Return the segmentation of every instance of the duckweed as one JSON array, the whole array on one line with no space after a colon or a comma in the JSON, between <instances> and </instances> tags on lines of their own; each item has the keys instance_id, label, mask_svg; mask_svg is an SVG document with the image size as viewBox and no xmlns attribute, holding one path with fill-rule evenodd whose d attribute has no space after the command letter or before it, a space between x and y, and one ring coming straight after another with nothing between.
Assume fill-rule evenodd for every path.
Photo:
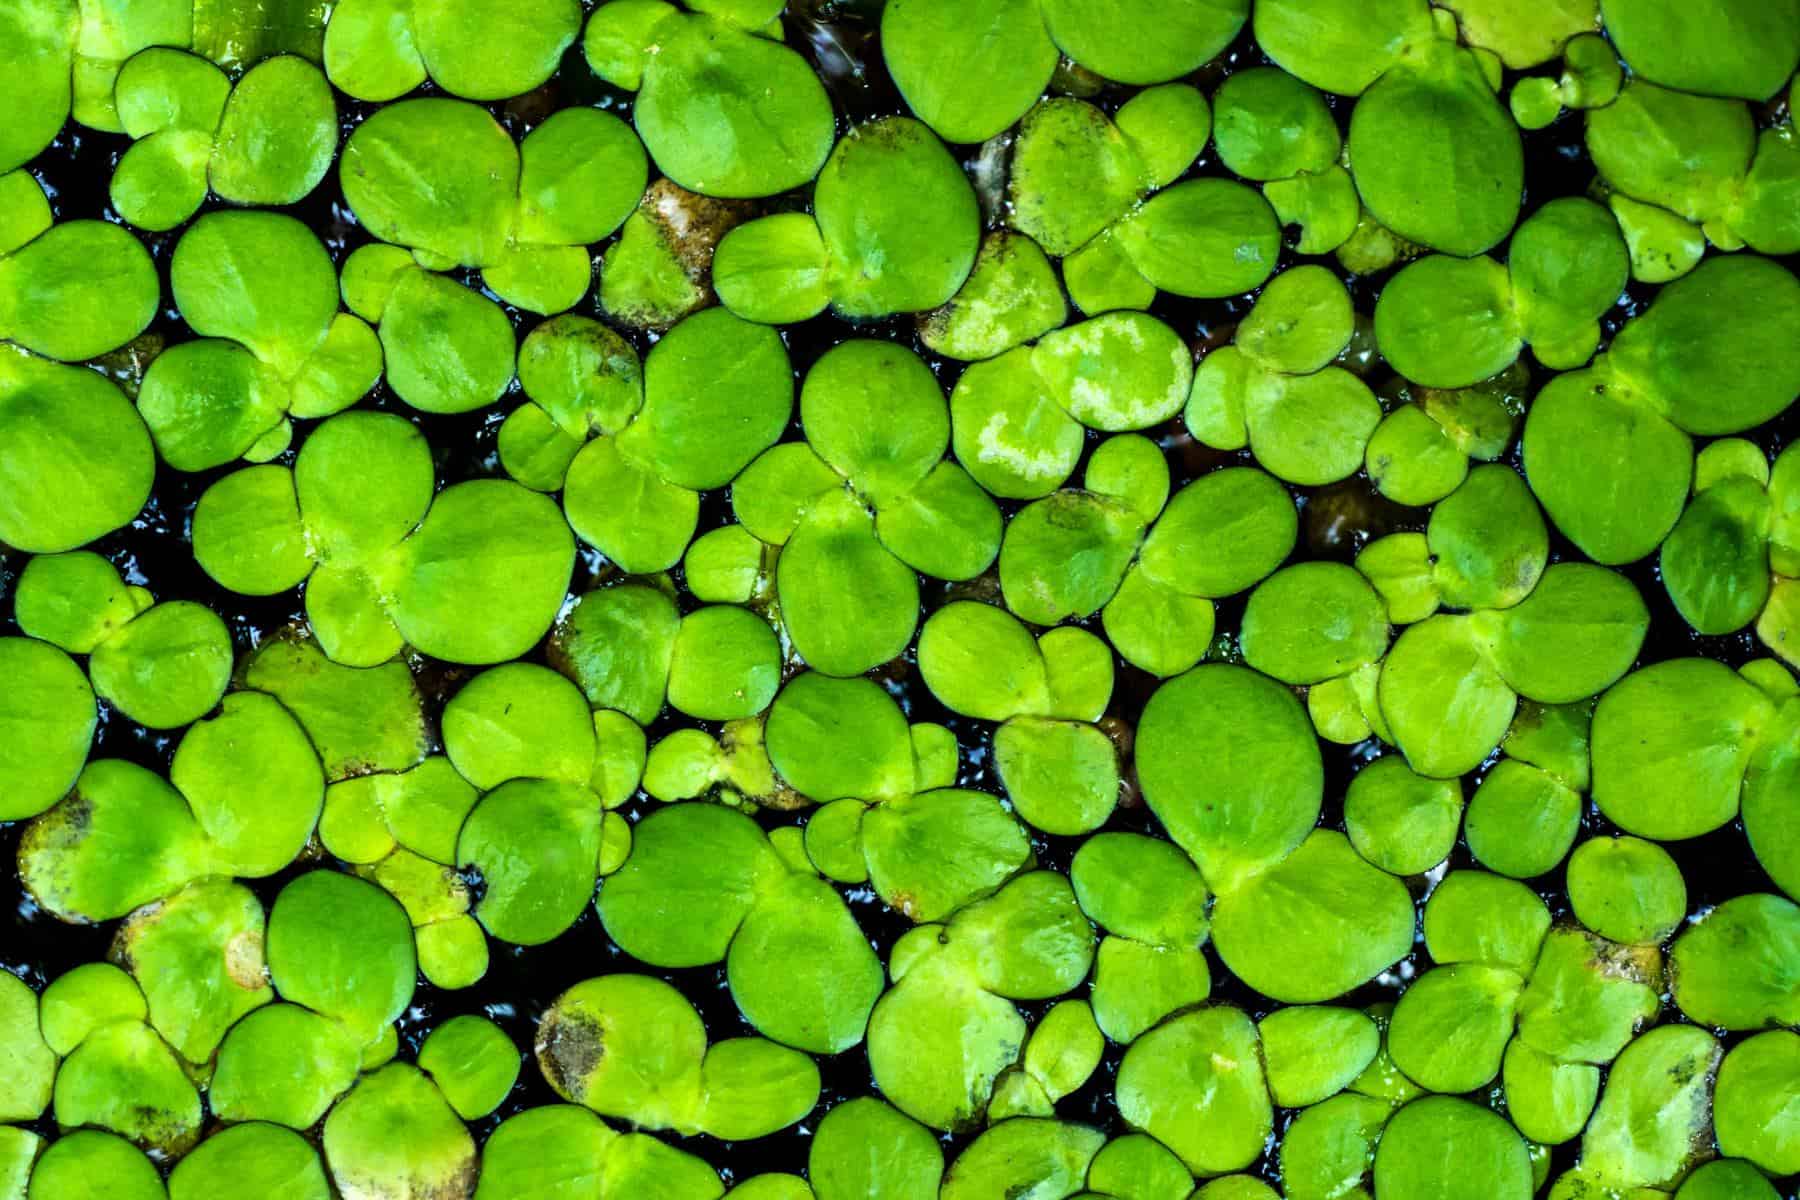
<instances>
[{"instance_id":1,"label":"duckweed","mask_svg":"<svg viewBox=\"0 0 1800 1200\"><path fill-rule=\"evenodd\" d=\"M1790 410L1800 391L1795 0L562 0L14 0L0 14L0 842L15 862L0 953L0 1200L649 1200L1781 1200L1800 1168L1800 468Z\"/></svg>"}]
</instances>

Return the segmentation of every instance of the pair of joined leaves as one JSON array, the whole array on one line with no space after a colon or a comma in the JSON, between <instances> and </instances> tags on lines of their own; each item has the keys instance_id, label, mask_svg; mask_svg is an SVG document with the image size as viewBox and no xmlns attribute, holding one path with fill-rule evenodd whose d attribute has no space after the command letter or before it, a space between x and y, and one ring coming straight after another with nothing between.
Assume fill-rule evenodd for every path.
<instances>
[{"instance_id":1,"label":"pair of joined leaves","mask_svg":"<svg viewBox=\"0 0 1800 1200\"><path fill-rule=\"evenodd\" d=\"M43 357L70 363L96 357L125 345L144 331L156 313L161 295L156 268L142 244L122 226L95 220L54 221L48 200L36 178L23 170L0 176L0 337ZM35 380L28 378L7 380L9 392Z\"/></svg>"},{"instance_id":2,"label":"pair of joined leaves","mask_svg":"<svg viewBox=\"0 0 1800 1200\"><path fill-rule=\"evenodd\" d=\"M1800 219L1795 216L1796 195L1800 195L1800 152L1792 120L1758 132L1750 107L1740 100L1687 94L1638 78L1627 83L1614 102L1586 113L1586 148L1606 185L1636 204L1629 207L1649 255L1657 278L1670 279L1695 265L1707 242L1727 251L1748 245L1760 253L1779 255L1800 251Z\"/></svg>"},{"instance_id":3,"label":"pair of joined leaves","mask_svg":"<svg viewBox=\"0 0 1800 1200\"><path fill-rule=\"evenodd\" d=\"M216 482L203 496L195 514L195 554L209 574L230 588L252 594L273 594L306 580L308 611L328 655L349 665L372 666L392 658L403 642L449 662L492 663L516 657L547 632L561 606L573 567L574 541L553 503L507 480L475 480L436 493L429 448L414 425L388 414L346 413L322 424L309 436L293 468L270 465L243 469ZM499 560L510 564L503 578L491 566Z\"/></svg>"},{"instance_id":4,"label":"pair of joined leaves","mask_svg":"<svg viewBox=\"0 0 1800 1200\"><path fill-rule=\"evenodd\" d=\"M1594 560L1607 565L1632 562L1655 550L1680 518L1694 474L1693 436L1732 434L1754 427L1784 410L1800 389L1800 367L1785 350L1800 338L1800 282L1779 262L1751 255L1713 258L1663 290L1645 313L1628 322L1591 367L1557 376L1533 399L1523 431L1523 461L1532 489L1557 527Z\"/></svg>"},{"instance_id":5,"label":"pair of joined leaves","mask_svg":"<svg viewBox=\"0 0 1800 1200\"><path fill-rule=\"evenodd\" d=\"M800 413L808 441L770 447L732 483L732 508L744 528L764 544L780 548L774 583L784 628L810 666L832 675L853 676L898 655L911 640L919 618L919 571L951 579L969 579L986 569L998 551L1003 523L998 508L966 470L945 458L951 439L951 417L940 386L922 358L892 343L856 339L825 354L808 374L800 394Z\"/></svg>"},{"instance_id":6,"label":"pair of joined leaves","mask_svg":"<svg viewBox=\"0 0 1800 1200\"><path fill-rule=\"evenodd\" d=\"M372 330L360 318L340 312L336 271L322 242L300 221L282 214L246 211L210 213L197 220L179 239L171 262L171 290L184 319L202 338L170 347L151 360L137 397L138 410L151 432L161 458L180 471L200 471L244 457L261 463L282 453L292 438L292 419L325 417L350 407L376 384L383 367L382 351Z\"/></svg>"},{"instance_id":7,"label":"pair of joined leaves","mask_svg":"<svg viewBox=\"0 0 1800 1200\"><path fill-rule=\"evenodd\" d=\"M1710 660L1683 657L1638 670L1611 688L1596 707L1593 734L1593 785L1595 802L1619 827L1637 835L1667 840L1698 836L1742 816L1753 848L1779 886L1793 894L1800 881L1790 862L1794 836L1783 798L1794 777L1797 706L1792 676L1780 665L1766 660L1748 665L1741 674Z\"/></svg>"},{"instance_id":8,"label":"pair of joined leaves","mask_svg":"<svg viewBox=\"0 0 1800 1200\"><path fill-rule=\"evenodd\" d=\"M1257 6L1252 19L1258 44L1282 69L1321 90L1355 98L1347 146L1351 174L1364 206L1381 225L1404 239L1447 254L1478 255L1504 240L1514 227L1523 195L1524 165L1519 130L1494 95L1501 77L1497 58L1458 46L1455 15L1420 0L1393 0L1368 8L1333 2L1322 8L1310 0L1272 0Z\"/></svg>"},{"instance_id":9,"label":"pair of joined leaves","mask_svg":"<svg viewBox=\"0 0 1800 1200\"><path fill-rule=\"evenodd\" d=\"M1086 312L1147 307L1159 289L1184 297L1223 297L1254 289L1274 272L1282 245L1275 211L1252 188L1232 180L1199 178L1177 183L1199 156L1213 127L1212 113L1203 95L1186 84L1167 84L1138 93L1111 118L1087 101L1071 98L1048 99L1028 113L1020 129L1009 176L1010 224L1053 255L1064 256L1064 274L1073 300Z\"/></svg>"},{"instance_id":10,"label":"pair of joined leaves","mask_svg":"<svg viewBox=\"0 0 1800 1200\"><path fill-rule=\"evenodd\" d=\"M152 46L191 52L232 73L274 56L292 55L318 62L328 8L309 0L262 0L248 4L223 4L192 0L19 0L0 14L0 97L10 118L0 138L0 172L23 164L49 145L70 117L89 128L116 133L126 130L127 120L115 102L115 85L123 63Z\"/></svg>"},{"instance_id":11,"label":"pair of joined leaves","mask_svg":"<svg viewBox=\"0 0 1800 1200\"><path fill-rule=\"evenodd\" d=\"M271 875L295 859L311 834L322 804L324 780L319 759L300 724L269 696L254 691L229 696L219 716L192 725L177 747L170 781L122 760L100 759L87 764L68 792L28 826L20 851L20 875L39 903L65 920L90 921L113 919L203 877L218 873L251 877ZM237 782L251 755L261 764L244 782Z\"/></svg>"},{"instance_id":12,"label":"pair of joined leaves","mask_svg":"<svg viewBox=\"0 0 1800 1200\"><path fill-rule=\"evenodd\" d=\"M1630 580L1592 564L1548 563L1548 530L1528 490L1510 469L1490 465L1476 470L1435 509L1426 534L1398 533L1374 542L1359 555L1357 565L1385 600L1390 620L1406 625L1359 700L1364 718L1379 736L1403 749L1415 771L1447 779L1474 768L1505 737L1520 697L1546 704L1567 704L1589 698L1611 685L1630 668L1649 628L1648 610ZM1467 612L1438 613L1439 605Z\"/></svg>"},{"instance_id":13,"label":"pair of joined leaves","mask_svg":"<svg viewBox=\"0 0 1800 1200\"><path fill-rule=\"evenodd\" d=\"M812 213L781 213L752 220L731 230L718 244L711 275L722 304L743 317L767 323L796 323L831 309L846 318L868 318L934 309L950 300L964 284L976 260L981 224L975 193L967 177L932 131L914 120L895 117L864 123L839 140L820 171L813 195Z\"/></svg>"},{"instance_id":14,"label":"pair of joined leaves","mask_svg":"<svg viewBox=\"0 0 1800 1200\"><path fill-rule=\"evenodd\" d=\"M336 104L324 75L307 59L289 55L263 60L235 82L209 60L181 50L158 47L141 51L120 68L115 91L118 116L135 143L119 160L109 186L113 207L131 224L152 231L169 231L189 220L211 192L235 204L273 206L298 203L323 180L336 154L338 133Z\"/></svg>"},{"instance_id":15,"label":"pair of joined leaves","mask_svg":"<svg viewBox=\"0 0 1800 1200\"><path fill-rule=\"evenodd\" d=\"M419 263L435 271L461 266L479 268L487 285L510 303L530 311L552 313L573 307L593 281L588 247L608 237L633 212L645 190L648 167L640 142L617 116L587 107L563 109L539 124L518 144L483 107L461 100L428 97L385 105L357 126L345 146L339 167L345 198L358 220L381 241L410 249ZM407 285L390 280L403 266L393 254L374 259L368 275L402 292ZM373 287L366 302L351 305L375 321L389 301L383 285ZM466 401L463 408L491 402L497 393ZM505 321L496 307L487 323ZM510 344L505 374L510 377Z\"/></svg>"},{"instance_id":16,"label":"pair of joined leaves","mask_svg":"<svg viewBox=\"0 0 1800 1200\"><path fill-rule=\"evenodd\" d=\"M1122 7L1085 0L983 0L971 5L942 0L901 0L882 9L881 43L884 59L908 105L941 136L952 142L984 142L1017 122L1046 90L1058 65L1059 52L1067 55L1081 68L1124 84L1157 84L1187 75L1226 47L1246 22L1248 0L1211 0L1193 5L1165 0L1133 0Z\"/></svg>"},{"instance_id":17,"label":"pair of joined leaves","mask_svg":"<svg viewBox=\"0 0 1800 1200\"><path fill-rule=\"evenodd\" d=\"M1587 363L1600 343L1599 317L1615 304L1629 275L1629 255L1615 218L1600 205L1582 198L1563 198L1542 206L1514 230L1505 267L1485 256L1464 259L1434 254L1405 266L1382 291L1374 313L1374 332L1382 354L1397 372L1413 383L1433 388L1464 388L1494 377L1510 366L1528 343L1540 364L1565 371Z\"/></svg>"},{"instance_id":18,"label":"pair of joined leaves","mask_svg":"<svg viewBox=\"0 0 1800 1200\"><path fill-rule=\"evenodd\" d=\"M1301 266L1282 272L1265 288L1236 331L1232 344L1207 354L1196 371L1183 419L1188 429L1199 441L1224 451L1250 447L1258 463L1281 480L1304 485L1320 485L1345 478L1358 470L1381 417L1380 402L1356 374L1337 363L1351 346L1356 327L1350 299L1341 282L1322 266Z\"/></svg>"}]
</instances>

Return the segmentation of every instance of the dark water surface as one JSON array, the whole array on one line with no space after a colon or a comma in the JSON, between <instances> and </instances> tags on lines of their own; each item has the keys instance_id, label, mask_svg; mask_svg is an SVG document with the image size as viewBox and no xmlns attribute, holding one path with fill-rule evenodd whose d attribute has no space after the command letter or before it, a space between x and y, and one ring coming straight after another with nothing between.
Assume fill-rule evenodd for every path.
<instances>
[{"instance_id":1,"label":"dark water surface","mask_svg":"<svg viewBox=\"0 0 1800 1200\"><path fill-rule=\"evenodd\" d=\"M493 942L487 977L469 989L449 993L422 982L401 1022L402 1058L442 1019L477 1012L496 1020L528 1054L538 1017L563 989L582 979L618 971L645 971L673 982L701 1012L712 1040L753 1032L730 1000L723 966L668 972L643 966L608 940L591 906L571 929L547 946L519 947ZM227 621L240 655L303 617L299 590L264 599L223 591L196 566L187 539L195 503L210 483L234 467L189 476L159 464L153 498L136 522L93 546L160 599L183 598L204 602ZM840 127L905 111L873 40L878 0L789 4L788 41L813 61L839 110ZM0 965L38 987L79 963L105 957L116 925L67 926L35 907L11 867L22 825L0 823ZM1372 537L1402 529L1422 529L1427 512L1382 500L1360 478L1321 489L1295 489L1303 523L1295 559L1349 558ZM704 1137L673 1140L706 1158L731 1180L764 1171L803 1171L810 1129L829 1105L873 1090L861 1046L819 1061L825 1092L812 1120L755 1143L728 1144ZM107 201L107 180L128 139L70 127L31 167L50 192L58 218L96 217L116 221ZM402 413L420 425L435 450L440 486L501 473L494 440L505 409L524 399L515 386L502 410L456 416L423 415L396 401L382 385L365 404ZM1749 891L1774 890L1736 825L1668 848L1684 871L1694 912ZM1760 655L1751 635L1701 639L1674 612L1651 559L1628 569L1654 616L1642 662L1700 653L1736 665ZM1582 152L1580 115L1566 114L1548 130L1526 133L1528 211L1557 196L1586 194L1594 176ZM987 757L992 725L947 714L918 680L909 655L880 673L912 720L938 720L955 730L963 750L960 784L998 792ZM948 391L963 366L935 356L918 341L911 317L855 325L829 316L782 329L798 379L824 351L851 336L896 339L922 354ZM518 136L557 108L590 103L629 115L630 97L595 80L576 48L547 88L491 109ZM92 756L124 758L165 773L180 733L147 732L101 704L101 724ZM320 234L337 262L368 239L344 204L335 169L311 198L289 210ZM1227 337L1252 300L1188 301L1164 295L1151 310L1201 347ZM1111 1096L1123 1047L1111 1046L1090 1084L1058 1105L1059 1115L1123 1133ZM1249 457L1215 452L1192 442L1176 422L1155 432L1169 453L1176 487L1222 463ZM910 922L886 909L867 889L846 889L853 910L881 959ZM1323 746L1328 767L1325 824L1342 829L1342 796L1352 773L1379 748ZM164 272L164 308L149 334L171 343L192 337L167 292L167 266L178 232L140 235ZM507 1114L557 1099L529 1060L510 1098L494 1115L474 1124L478 1141ZM1109 716L1132 728L1157 681L1122 664ZM1275 1006L1231 977L1208 947L1214 997L1260 1015ZM1208 93L1231 71L1265 62L1247 34L1195 79ZM1359 1004L1390 997L1428 963L1421 946L1415 957L1350 998ZM0 555L0 634L16 633L10 594L25 555ZM420 684L439 704L471 671L427 662ZM1034 836L1041 864L1063 872L1082 839ZM1132 794L1107 828L1161 833L1156 821ZM1655 293L1633 284L1604 322L1608 337ZM613 571L594 551L584 549L572 590L578 596ZM317 864L308 860L250 885L267 907L286 880ZM1346 278L1361 313L1371 313L1383 276ZM1795 435L1800 419L1790 413L1757 436L1772 451ZM730 520L722 491L702 499L701 531ZM1559 916L1567 912L1559 871L1533 881ZM372 108L339 96L345 136ZM1241 598L1220 603L1218 629L1235 631L1243 605ZM929 580L923 582L927 610L958 590ZM1091 99L1110 110L1132 92L1111 86ZM641 795L622 810L633 821L657 805ZM1584 833L1614 832L1589 804ZM1193 173L1225 175L1208 149ZM1581 556L1552 531L1553 558ZM509 310L522 336L541 318ZM770 210L805 203L803 194L765 203ZM1348 121L1349 102L1330 98L1341 122ZM790 814L768 813L765 825L792 823ZM1474 865L1460 845L1449 866ZM651 736L687 722L665 717ZM1050 1004L1019 1005L1032 1020ZM981 148L966 147L961 157L972 168ZM1272 1152L1254 1169L1273 1176ZM946 1138L948 1156L969 1138ZM594 312L596 289L577 311ZM654 336L632 335L642 353ZM1558 1151L1558 1169L1574 1151Z\"/></svg>"}]
</instances>

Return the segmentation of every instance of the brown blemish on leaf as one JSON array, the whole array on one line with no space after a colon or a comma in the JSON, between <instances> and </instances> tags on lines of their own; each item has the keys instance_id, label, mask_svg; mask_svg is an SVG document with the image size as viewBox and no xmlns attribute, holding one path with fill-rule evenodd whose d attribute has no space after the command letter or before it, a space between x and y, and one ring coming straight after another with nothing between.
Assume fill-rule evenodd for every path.
<instances>
[{"instance_id":1,"label":"brown blemish on leaf","mask_svg":"<svg viewBox=\"0 0 1800 1200\"><path fill-rule=\"evenodd\" d=\"M599 1021L590 1015L552 1009L542 1018L534 1050L547 1079L558 1094L578 1102L587 1092L589 1079L598 1068L605 1054L604 1031Z\"/></svg>"},{"instance_id":2,"label":"brown blemish on leaf","mask_svg":"<svg viewBox=\"0 0 1800 1200\"><path fill-rule=\"evenodd\" d=\"M248 991L258 990L268 985L262 928L258 927L243 931L229 939L224 949L224 962L227 975L233 984Z\"/></svg>"},{"instance_id":3,"label":"brown blemish on leaf","mask_svg":"<svg viewBox=\"0 0 1800 1200\"><path fill-rule=\"evenodd\" d=\"M910 891L901 889L884 896L884 901L889 907L910 919L915 919L916 898Z\"/></svg>"},{"instance_id":4,"label":"brown blemish on leaf","mask_svg":"<svg viewBox=\"0 0 1800 1200\"><path fill-rule=\"evenodd\" d=\"M473 1194L478 1180L478 1160L471 1154L463 1158L449 1177L438 1183L431 1185L422 1193L413 1193L421 1200L465 1200Z\"/></svg>"},{"instance_id":5,"label":"brown blemish on leaf","mask_svg":"<svg viewBox=\"0 0 1800 1200\"><path fill-rule=\"evenodd\" d=\"M35 903L64 921L77 924L94 924L92 920L83 914L67 911L60 898L70 886L65 863L59 862L60 856L72 850L86 838L92 821L92 802L77 789L72 791L54 807L29 822L21 838L17 854L20 879ZM40 868L65 868L46 872Z\"/></svg>"},{"instance_id":6,"label":"brown blemish on leaf","mask_svg":"<svg viewBox=\"0 0 1800 1200\"><path fill-rule=\"evenodd\" d=\"M689 279L711 296L709 281L714 251L724 235L751 215L754 207L747 201L712 198L687 191L663 177L652 184L640 202L639 210L652 224Z\"/></svg>"},{"instance_id":7,"label":"brown blemish on leaf","mask_svg":"<svg viewBox=\"0 0 1800 1200\"><path fill-rule=\"evenodd\" d=\"M1602 978L1637 983L1660 992L1663 979L1662 961L1659 949L1654 946L1632 946L1616 943L1585 930L1580 930L1589 945L1592 967Z\"/></svg>"}]
</instances>

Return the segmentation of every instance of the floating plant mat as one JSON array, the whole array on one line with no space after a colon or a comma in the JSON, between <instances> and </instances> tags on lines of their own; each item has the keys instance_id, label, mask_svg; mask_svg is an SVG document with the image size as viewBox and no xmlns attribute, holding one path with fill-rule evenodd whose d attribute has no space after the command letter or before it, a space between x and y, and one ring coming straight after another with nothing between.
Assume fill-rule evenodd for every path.
<instances>
[{"instance_id":1,"label":"floating plant mat","mask_svg":"<svg viewBox=\"0 0 1800 1200\"><path fill-rule=\"evenodd\" d=\"M1792 121L1800 10L1794 0L1381 0L631 0L19 1L0 13L0 701L0 1200L265 1196L456 1200L1341 1200L1782 1200L1800 1173L1800 575L1800 149Z\"/></svg>"}]
</instances>

